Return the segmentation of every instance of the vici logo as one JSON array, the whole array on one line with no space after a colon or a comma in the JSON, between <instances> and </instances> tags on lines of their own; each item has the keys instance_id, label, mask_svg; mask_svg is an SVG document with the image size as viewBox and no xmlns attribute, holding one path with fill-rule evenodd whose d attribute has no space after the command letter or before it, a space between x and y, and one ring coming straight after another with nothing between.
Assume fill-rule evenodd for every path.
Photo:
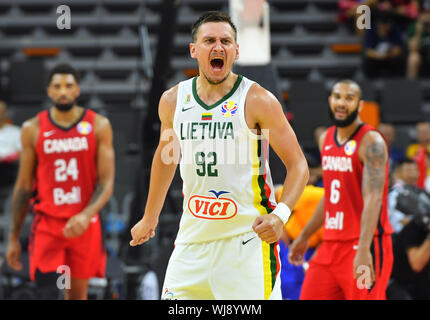
<instances>
[{"instance_id":1,"label":"vici logo","mask_svg":"<svg viewBox=\"0 0 430 320\"><path fill-rule=\"evenodd\" d=\"M194 195L189 198L188 204L188 208L193 215L198 218L202 218L206 219L217 220L232 219L237 213L237 204L231 199L223 197L220 197L221 194L229 192L222 191L218 192L211 190L210 192L214 193L215 196L213 197L198 195Z\"/></svg>"}]
</instances>

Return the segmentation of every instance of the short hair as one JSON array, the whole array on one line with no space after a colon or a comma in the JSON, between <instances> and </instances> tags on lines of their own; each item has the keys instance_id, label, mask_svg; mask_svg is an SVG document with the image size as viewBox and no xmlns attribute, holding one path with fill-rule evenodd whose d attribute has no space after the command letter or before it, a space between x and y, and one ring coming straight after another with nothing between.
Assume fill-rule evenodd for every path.
<instances>
[{"instance_id":1,"label":"short hair","mask_svg":"<svg viewBox=\"0 0 430 320\"><path fill-rule=\"evenodd\" d=\"M359 92L359 96L360 100L362 96L361 88L359 84L353 80L349 79L343 79L338 81L334 84L333 89L337 84L341 84L341 83L349 85L353 85L357 86Z\"/></svg>"},{"instance_id":2,"label":"short hair","mask_svg":"<svg viewBox=\"0 0 430 320\"><path fill-rule=\"evenodd\" d=\"M237 29L233 22L232 23L231 17L227 14L220 11L210 11L203 13L193 24L191 30L192 37L193 41L196 41L198 30L201 25L205 23L212 22L224 22L229 24L233 30L234 32L234 38L236 42L237 40Z\"/></svg>"},{"instance_id":3,"label":"short hair","mask_svg":"<svg viewBox=\"0 0 430 320\"><path fill-rule=\"evenodd\" d=\"M75 68L68 64L64 63L63 64L59 64L53 67L49 72L47 80L48 87L52 79L55 74L70 74L74 76L76 82L79 83L80 79L79 73L78 72Z\"/></svg>"}]
</instances>

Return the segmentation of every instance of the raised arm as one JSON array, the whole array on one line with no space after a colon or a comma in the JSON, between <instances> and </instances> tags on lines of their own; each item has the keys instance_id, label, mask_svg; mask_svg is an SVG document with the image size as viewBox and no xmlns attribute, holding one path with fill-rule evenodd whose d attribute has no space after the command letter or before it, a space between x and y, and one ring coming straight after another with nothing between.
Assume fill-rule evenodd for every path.
<instances>
[{"instance_id":1,"label":"raised arm","mask_svg":"<svg viewBox=\"0 0 430 320\"><path fill-rule=\"evenodd\" d=\"M37 119L34 118L27 121L22 125L21 136L22 151L20 155L20 161L18 174L13 193L12 207L12 211L9 234L9 240L6 258L10 267L16 270L20 270L22 267L20 260L21 247L19 241L20 234L25 217L28 212L34 178L36 162L35 141L38 131L38 126Z\"/></svg>"},{"instance_id":2,"label":"raised arm","mask_svg":"<svg viewBox=\"0 0 430 320\"><path fill-rule=\"evenodd\" d=\"M151 170L149 190L143 218L131 229L132 240L129 245L134 246L142 244L154 236L160 214L169 188L173 179L179 159L180 151L179 143L176 136L173 131L173 121L176 103L177 87L173 87L162 95L159 105L159 115L161 123L159 143L154 155Z\"/></svg>"}]
</instances>

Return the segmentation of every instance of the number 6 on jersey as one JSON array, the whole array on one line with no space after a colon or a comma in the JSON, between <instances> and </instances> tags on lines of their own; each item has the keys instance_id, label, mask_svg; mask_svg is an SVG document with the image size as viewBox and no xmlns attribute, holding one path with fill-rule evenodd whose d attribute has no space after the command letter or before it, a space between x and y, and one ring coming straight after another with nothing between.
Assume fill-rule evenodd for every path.
<instances>
[{"instance_id":1,"label":"number 6 on jersey","mask_svg":"<svg viewBox=\"0 0 430 320\"><path fill-rule=\"evenodd\" d=\"M330 202L333 204L335 204L339 202L340 198L340 192L339 190L341 185L339 180L335 179L334 179L331 184L330 193Z\"/></svg>"}]
</instances>

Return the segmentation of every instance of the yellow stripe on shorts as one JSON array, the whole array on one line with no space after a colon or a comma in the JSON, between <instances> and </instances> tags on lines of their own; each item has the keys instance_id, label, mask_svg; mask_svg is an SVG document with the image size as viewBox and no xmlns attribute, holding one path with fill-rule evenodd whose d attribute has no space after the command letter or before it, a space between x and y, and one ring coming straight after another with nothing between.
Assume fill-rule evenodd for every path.
<instances>
[{"instance_id":1,"label":"yellow stripe on shorts","mask_svg":"<svg viewBox=\"0 0 430 320\"><path fill-rule=\"evenodd\" d=\"M259 155L264 152L261 148L262 140L259 140L253 137L251 142L252 148L252 168L253 174L252 183L252 187L254 194L254 205L261 215L269 214L272 210L267 204L268 200L264 189L265 183L264 176L260 174L260 166L265 165L265 158L262 159L263 163L261 165ZM264 274L264 299L266 300L270 297L276 278L276 272L277 262L274 253L274 246L262 241L263 272Z\"/></svg>"}]
</instances>

